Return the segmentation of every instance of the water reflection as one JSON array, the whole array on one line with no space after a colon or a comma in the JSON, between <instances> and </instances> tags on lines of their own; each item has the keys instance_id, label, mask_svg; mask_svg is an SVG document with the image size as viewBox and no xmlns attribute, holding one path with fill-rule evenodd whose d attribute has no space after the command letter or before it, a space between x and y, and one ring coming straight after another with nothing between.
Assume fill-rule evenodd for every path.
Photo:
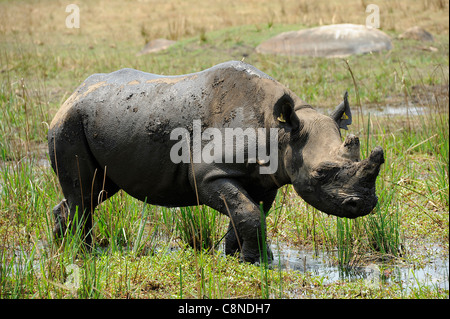
<instances>
[{"instance_id":1,"label":"water reflection","mask_svg":"<svg viewBox=\"0 0 450 319\"><path fill-rule=\"evenodd\" d=\"M379 285L380 281L391 284L396 284L405 289L416 287L429 286L449 290L449 263L448 254L441 254L430 259L426 264L421 267L415 267L406 263L391 265L386 265L374 263L355 267L347 268L340 267L337 263L337 252L317 251L309 249L300 249L282 245L270 245L274 256L273 267L279 267L284 270L294 270L322 277L324 278L324 284L329 284L338 281L350 281L360 279L367 280L369 284Z\"/></svg>"}]
</instances>

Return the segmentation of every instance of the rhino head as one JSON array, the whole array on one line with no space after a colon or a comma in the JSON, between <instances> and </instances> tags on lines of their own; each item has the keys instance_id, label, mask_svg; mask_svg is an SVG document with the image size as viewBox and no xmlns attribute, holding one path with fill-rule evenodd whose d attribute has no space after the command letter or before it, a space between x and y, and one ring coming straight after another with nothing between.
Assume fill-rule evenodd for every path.
<instances>
[{"instance_id":1,"label":"rhino head","mask_svg":"<svg viewBox=\"0 0 450 319\"><path fill-rule=\"evenodd\" d=\"M283 115L290 120L292 128L289 147L287 147L284 162L286 172L297 193L309 204L323 212L340 217L354 218L369 214L375 206L378 200L375 191L375 182L384 161L383 149L377 146L366 159L360 161L360 146L359 139L350 133L342 143L340 128L346 129L352 120L346 92L343 101L330 116L323 115L308 107L293 107L294 113Z\"/></svg>"}]
</instances>

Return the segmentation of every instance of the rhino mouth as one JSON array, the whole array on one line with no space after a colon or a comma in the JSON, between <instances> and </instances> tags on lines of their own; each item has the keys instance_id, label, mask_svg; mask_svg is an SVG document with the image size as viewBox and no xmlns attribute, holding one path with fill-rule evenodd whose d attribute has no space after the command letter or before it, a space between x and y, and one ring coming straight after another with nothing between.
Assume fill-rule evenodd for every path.
<instances>
[{"instance_id":1,"label":"rhino mouth","mask_svg":"<svg viewBox=\"0 0 450 319\"><path fill-rule=\"evenodd\" d=\"M362 198L360 197L355 196L351 196L343 200L341 204L342 207L346 207L346 209L350 211L350 215L354 215L358 213L360 211L360 207L364 205L364 202Z\"/></svg>"},{"instance_id":2,"label":"rhino mouth","mask_svg":"<svg viewBox=\"0 0 450 319\"><path fill-rule=\"evenodd\" d=\"M376 205L378 200L377 196L374 193L372 196L364 197L354 196L350 196L344 199L339 206L342 210L337 214L333 214L342 217L353 218L360 217L364 216L372 212Z\"/></svg>"},{"instance_id":3,"label":"rhino mouth","mask_svg":"<svg viewBox=\"0 0 450 319\"><path fill-rule=\"evenodd\" d=\"M318 197L322 199L316 203L316 208L328 214L340 217L355 218L364 216L372 212L378 201L375 191L375 181L370 182L364 181L355 182L354 178L342 180L333 178L326 183L319 186L317 191Z\"/></svg>"},{"instance_id":4,"label":"rhino mouth","mask_svg":"<svg viewBox=\"0 0 450 319\"><path fill-rule=\"evenodd\" d=\"M323 179L322 177L318 179L313 177L310 181L309 191L296 191L306 202L324 213L338 217L355 218L364 216L372 212L377 203L378 199L375 193L375 179L367 180L367 178L361 179L355 168L351 167L351 169L342 169L332 174L328 174L327 178Z\"/></svg>"},{"instance_id":5,"label":"rhino mouth","mask_svg":"<svg viewBox=\"0 0 450 319\"><path fill-rule=\"evenodd\" d=\"M352 219L364 216L372 212L375 207L377 203L378 199L374 192L375 191L367 190L370 195L351 195L337 196L323 195L318 197L324 199L319 201L315 200L310 201L308 198L304 198L307 202L316 208L323 212L327 214L332 215L339 217L344 217Z\"/></svg>"},{"instance_id":6,"label":"rhino mouth","mask_svg":"<svg viewBox=\"0 0 450 319\"><path fill-rule=\"evenodd\" d=\"M324 163L316 170L312 174L312 183L316 185L316 196L322 200L316 202L314 206L325 213L341 217L354 218L364 216L372 212L378 201L375 191L375 183L380 170L380 166L384 163L384 157L382 149L378 147L373 150L369 157L360 162L348 162L341 166L330 163Z\"/></svg>"}]
</instances>

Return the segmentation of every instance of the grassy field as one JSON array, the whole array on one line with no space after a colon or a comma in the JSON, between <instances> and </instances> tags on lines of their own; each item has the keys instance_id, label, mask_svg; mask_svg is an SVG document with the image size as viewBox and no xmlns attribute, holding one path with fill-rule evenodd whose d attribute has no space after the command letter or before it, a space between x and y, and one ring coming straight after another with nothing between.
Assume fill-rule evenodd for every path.
<instances>
[{"instance_id":1,"label":"grassy field","mask_svg":"<svg viewBox=\"0 0 450 319\"><path fill-rule=\"evenodd\" d=\"M226 1L168 1L79 1L81 20L80 29L66 29L66 3L59 1L0 1L0 298L449 298L448 289L422 283L408 289L391 274L399 267L422 268L436 255L448 257L449 203L449 28L448 1L379 1L381 28L393 38L394 47L392 51L340 59L264 56L253 51L260 42L284 31L332 23L365 23L367 1ZM302 98L326 113L341 101L343 92L347 89L356 120L348 132L360 136L363 159L378 144L385 150L386 161L377 182L379 202L373 214L354 220L329 217L305 204L290 187L282 187L268 219L268 237L272 244L337 254L330 260L345 272L362 266L377 265L383 274L375 285L364 278L342 279L329 283L324 276L275 267L257 266L240 263L237 257L224 257L219 250L194 249L187 244L207 238L204 245L221 247L228 219L205 207L171 209L147 205L121 192L99 207L94 214L95 251L84 253L79 236L74 235L59 243L52 238L53 217L50 211L63 197L55 175L49 167L46 136L48 125L61 104L88 75L130 67L159 74L181 74L199 71L221 62L244 59L287 86ZM432 43L396 39L401 32L414 25L422 26L435 35ZM137 56L147 41L160 37L178 40L176 45L161 53ZM406 107L407 111L398 116L388 116L382 112L385 106Z\"/></svg>"}]
</instances>

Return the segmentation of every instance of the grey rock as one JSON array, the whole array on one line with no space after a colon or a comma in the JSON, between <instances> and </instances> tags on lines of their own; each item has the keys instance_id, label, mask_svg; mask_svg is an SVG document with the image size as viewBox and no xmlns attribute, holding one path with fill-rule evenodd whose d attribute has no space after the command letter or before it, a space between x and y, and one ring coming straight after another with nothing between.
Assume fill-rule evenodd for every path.
<instances>
[{"instance_id":1,"label":"grey rock","mask_svg":"<svg viewBox=\"0 0 450 319\"><path fill-rule=\"evenodd\" d=\"M338 24L334 25L329 25L296 31L291 31L282 33L262 43L256 48L256 52L266 54L274 54L294 56L333 57L344 57L355 54L361 54L386 50L390 50L392 47L391 38L383 32L377 29L367 27L363 25L345 24Z\"/></svg>"}]
</instances>

